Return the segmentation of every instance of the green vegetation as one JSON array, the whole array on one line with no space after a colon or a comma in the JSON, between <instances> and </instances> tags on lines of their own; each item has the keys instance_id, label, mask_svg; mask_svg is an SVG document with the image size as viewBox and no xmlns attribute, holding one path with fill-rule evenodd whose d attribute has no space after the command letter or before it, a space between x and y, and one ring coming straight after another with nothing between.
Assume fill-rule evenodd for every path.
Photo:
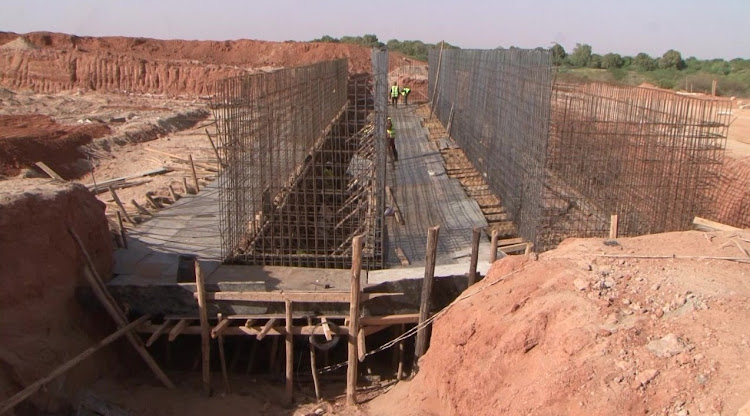
<instances>
[{"instance_id":1,"label":"green vegetation","mask_svg":"<svg viewBox=\"0 0 750 416\"><path fill-rule=\"evenodd\" d=\"M639 53L634 57L624 56L614 53L609 53L602 56L594 53L591 46L586 44L577 44L571 53L567 53L561 45L556 44L551 48L553 64L559 67L559 78L565 81L584 80L621 83L637 85L648 82L661 88L707 93L711 93L713 79L717 81L717 94L725 96L750 96L750 59L737 58L727 62L723 59L701 60L694 57L683 59L679 51L669 50L660 57L652 57L645 53Z\"/></svg>"},{"instance_id":2,"label":"green vegetation","mask_svg":"<svg viewBox=\"0 0 750 416\"><path fill-rule=\"evenodd\" d=\"M402 53L405 55L421 61L427 61L429 52L432 49L441 47L439 44L427 44L417 40L410 40L400 41L396 39L388 40L385 44L378 40L377 36L372 34L367 34L363 36L344 36L339 39L326 35L318 39L311 40L314 42L339 43L346 43L369 47L381 47L386 46L388 50ZM445 42L445 48L454 49L458 48Z\"/></svg>"}]
</instances>

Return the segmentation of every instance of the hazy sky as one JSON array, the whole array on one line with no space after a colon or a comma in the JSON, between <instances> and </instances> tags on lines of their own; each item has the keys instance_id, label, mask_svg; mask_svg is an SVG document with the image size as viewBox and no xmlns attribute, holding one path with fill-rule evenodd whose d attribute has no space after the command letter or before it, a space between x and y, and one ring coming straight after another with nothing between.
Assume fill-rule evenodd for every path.
<instances>
[{"instance_id":1,"label":"hazy sky","mask_svg":"<svg viewBox=\"0 0 750 416\"><path fill-rule=\"evenodd\" d=\"M415 39L433 43L443 40L464 48L487 48L516 46L526 48L547 47L558 41L569 53L577 42L591 44L595 53L615 52L631 55L643 51L658 57L670 48L678 49L684 57L713 58L750 58L750 0L465 0L461 1L421 0L377 1L343 0L200 0L0 0L0 31L26 32L43 30L95 36L114 35L163 38L226 40L242 38L272 40L310 40L327 34L335 37L373 33L382 41Z\"/></svg>"}]
</instances>

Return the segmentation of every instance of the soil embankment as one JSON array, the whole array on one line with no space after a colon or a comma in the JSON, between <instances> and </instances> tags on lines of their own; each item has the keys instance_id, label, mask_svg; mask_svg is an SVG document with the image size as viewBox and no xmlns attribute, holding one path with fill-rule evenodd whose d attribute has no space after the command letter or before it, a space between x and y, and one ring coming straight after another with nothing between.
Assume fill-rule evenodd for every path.
<instances>
[{"instance_id":1,"label":"soil embankment","mask_svg":"<svg viewBox=\"0 0 750 416\"><path fill-rule=\"evenodd\" d=\"M704 233L693 231L621 239L617 245L608 246L598 239L570 239L557 249L540 255L538 261L522 257L509 257L494 264L487 278L466 292L445 315L436 320L430 349L420 362L421 371L412 381L402 383L370 404L370 414L439 415L557 414L578 415L637 414L734 415L750 401L749 335L740 328L750 328L750 264L723 260L659 259L636 258L640 255L746 257L735 243L750 248L736 233ZM603 257L604 253L626 257Z\"/></svg>"}]
</instances>

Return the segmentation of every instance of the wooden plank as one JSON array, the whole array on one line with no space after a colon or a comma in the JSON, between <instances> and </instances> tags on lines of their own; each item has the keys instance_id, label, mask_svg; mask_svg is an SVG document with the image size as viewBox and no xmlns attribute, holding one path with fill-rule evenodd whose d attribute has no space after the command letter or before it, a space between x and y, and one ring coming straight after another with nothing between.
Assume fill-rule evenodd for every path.
<instances>
[{"instance_id":1,"label":"wooden plank","mask_svg":"<svg viewBox=\"0 0 750 416\"><path fill-rule=\"evenodd\" d=\"M397 223L403 225L405 224L403 217L394 195L393 194L390 186L386 186L386 194L390 204L394 210L394 215Z\"/></svg>"},{"instance_id":2,"label":"wooden plank","mask_svg":"<svg viewBox=\"0 0 750 416\"><path fill-rule=\"evenodd\" d=\"M216 159L220 167L224 164L223 163L218 151L218 150L214 143L208 130L209 129L205 129L205 132L212 148L214 152Z\"/></svg>"},{"instance_id":3,"label":"wooden plank","mask_svg":"<svg viewBox=\"0 0 750 416\"><path fill-rule=\"evenodd\" d=\"M116 190L121 189L138 186L149 183L153 180L150 179L144 179L144 180L128 182L117 182L108 186ZM91 192L97 194L107 192L109 188L103 188L100 186L90 190Z\"/></svg>"},{"instance_id":4,"label":"wooden plank","mask_svg":"<svg viewBox=\"0 0 750 416\"><path fill-rule=\"evenodd\" d=\"M348 350L347 386L346 395L348 405L356 405L356 391L358 371L358 355L357 336L359 329L359 318L360 312L359 303L361 291L360 286L360 277L362 265L362 254L364 242L364 236L358 235L353 239L352 248L353 252L352 257L351 280L351 297L349 323Z\"/></svg>"},{"instance_id":5,"label":"wooden plank","mask_svg":"<svg viewBox=\"0 0 750 416\"><path fill-rule=\"evenodd\" d=\"M163 208L163 205L158 201L154 199L151 192L146 192L145 197L146 195L147 200L151 205L154 209L159 209Z\"/></svg>"},{"instance_id":6,"label":"wooden plank","mask_svg":"<svg viewBox=\"0 0 750 416\"><path fill-rule=\"evenodd\" d=\"M156 340L166 331L168 327L172 325L172 322L169 320L165 320L152 334L149 338L146 343L146 347L151 347Z\"/></svg>"},{"instance_id":7,"label":"wooden plank","mask_svg":"<svg viewBox=\"0 0 750 416\"><path fill-rule=\"evenodd\" d=\"M134 200L131 200L131 204L135 207L138 212L139 213L143 215L153 216L153 214L145 208L143 207Z\"/></svg>"},{"instance_id":8,"label":"wooden plank","mask_svg":"<svg viewBox=\"0 0 750 416\"><path fill-rule=\"evenodd\" d=\"M500 250L507 254L510 253L524 251L527 249L527 243L519 243L521 244L516 244L508 246L500 247Z\"/></svg>"},{"instance_id":9,"label":"wooden plank","mask_svg":"<svg viewBox=\"0 0 750 416\"><path fill-rule=\"evenodd\" d=\"M266 323L257 335L256 338L259 341L263 339L269 332L273 327L277 320L276 318L270 318Z\"/></svg>"},{"instance_id":10,"label":"wooden plank","mask_svg":"<svg viewBox=\"0 0 750 416\"><path fill-rule=\"evenodd\" d=\"M287 402L291 404L293 401L293 383L294 363L293 334L292 330L293 326L292 309L292 302L286 299L285 304L286 317L285 322L286 335L285 333L286 355L285 375L286 383L285 390Z\"/></svg>"},{"instance_id":11,"label":"wooden plank","mask_svg":"<svg viewBox=\"0 0 750 416\"><path fill-rule=\"evenodd\" d=\"M310 291L291 292L283 291L261 292L234 292L226 291L224 292L206 292L206 299L210 301L234 301L257 302L284 302L288 300L293 302L314 303L350 303L350 293L344 292L332 292ZM360 298L362 302L380 297L400 296L404 293L361 293ZM196 293L193 297L197 297Z\"/></svg>"},{"instance_id":12,"label":"wooden plank","mask_svg":"<svg viewBox=\"0 0 750 416\"><path fill-rule=\"evenodd\" d=\"M709 231L741 231L742 229L728 225L706 219L699 217L694 217L693 223L697 228Z\"/></svg>"},{"instance_id":13,"label":"wooden plank","mask_svg":"<svg viewBox=\"0 0 750 416\"><path fill-rule=\"evenodd\" d=\"M108 186L118 184L116 183L122 182L141 177L148 176L158 175L170 172L172 170L163 167L156 169L147 171L132 175L111 179L96 183L97 184L92 183L84 185L90 190L99 189L104 188L105 190Z\"/></svg>"},{"instance_id":14,"label":"wooden plank","mask_svg":"<svg viewBox=\"0 0 750 416\"><path fill-rule=\"evenodd\" d=\"M188 319L181 319L172 329L169 333L168 341L173 342L182 332L188 326L190 322Z\"/></svg>"},{"instance_id":15,"label":"wooden plank","mask_svg":"<svg viewBox=\"0 0 750 416\"><path fill-rule=\"evenodd\" d=\"M127 319L124 313L119 307L112 296L108 291L97 271L95 265L88 252L85 248L79 236L69 227L68 232L73 238L78 246L84 257L87 267L84 271L84 275L92 288L95 295L110 316L120 328L127 325ZM132 331L128 331L125 336L159 380L169 389L175 389L174 385L147 351L141 339Z\"/></svg>"},{"instance_id":16,"label":"wooden plank","mask_svg":"<svg viewBox=\"0 0 750 416\"><path fill-rule=\"evenodd\" d=\"M368 316L360 318L361 325L366 326L393 325L398 324L402 324L419 323L419 316L418 312L413 314L401 314L381 316Z\"/></svg>"},{"instance_id":17,"label":"wooden plank","mask_svg":"<svg viewBox=\"0 0 750 416\"><path fill-rule=\"evenodd\" d=\"M135 224L131 217L129 216L122 203L115 191L115 190L110 187L109 189L110 193L114 200L117 206L125 220L132 224Z\"/></svg>"},{"instance_id":18,"label":"wooden plank","mask_svg":"<svg viewBox=\"0 0 750 416\"><path fill-rule=\"evenodd\" d=\"M421 294L419 320L419 325L423 324L430 314L432 290L434 279L434 275L437 245L440 226L433 226L428 231L428 235L426 255L426 265ZM426 352L429 335L428 329L426 327L418 330L415 345L415 360L417 360Z\"/></svg>"},{"instance_id":19,"label":"wooden plank","mask_svg":"<svg viewBox=\"0 0 750 416\"><path fill-rule=\"evenodd\" d=\"M361 326L357 334L357 344L358 358L359 362L364 362L366 355L367 350L366 348L365 331Z\"/></svg>"},{"instance_id":20,"label":"wooden plank","mask_svg":"<svg viewBox=\"0 0 750 416\"><path fill-rule=\"evenodd\" d=\"M48 166L44 163L40 161L41 162L36 162L35 165L37 166L53 179L61 181L65 181L63 178Z\"/></svg>"},{"instance_id":21,"label":"wooden plank","mask_svg":"<svg viewBox=\"0 0 750 416\"><path fill-rule=\"evenodd\" d=\"M244 335L256 337L262 331L263 327L258 325L247 327L243 325L241 326L231 326L226 328L221 335L226 336L244 336ZM320 335L320 328L316 326L296 326L292 328L293 335L309 336L310 335ZM273 326L265 333L264 337L275 336L283 336L287 333L284 325L277 324ZM200 335L201 331L200 324L187 326L182 332L182 335ZM149 334L156 330L159 325L141 325L137 330L141 333ZM340 325L337 335L348 335L348 326L341 327Z\"/></svg>"},{"instance_id":22,"label":"wooden plank","mask_svg":"<svg viewBox=\"0 0 750 416\"><path fill-rule=\"evenodd\" d=\"M477 227L473 229L472 240L472 249L471 253L469 273L468 278L468 287L472 286L477 280L477 271L478 257L479 247L481 235L481 227Z\"/></svg>"},{"instance_id":23,"label":"wooden plank","mask_svg":"<svg viewBox=\"0 0 750 416\"><path fill-rule=\"evenodd\" d=\"M522 238L511 238L509 239L503 239L498 241L498 246L500 247L518 244L524 243L524 239Z\"/></svg>"},{"instance_id":24,"label":"wooden plank","mask_svg":"<svg viewBox=\"0 0 750 416\"><path fill-rule=\"evenodd\" d=\"M210 368L210 328L208 320L207 302L204 284L205 280L199 263L196 258L195 263L194 262L197 293L197 297L199 312L201 332L202 369L203 392L205 396L211 396Z\"/></svg>"},{"instance_id":25,"label":"wooden plank","mask_svg":"<svg viewBox=\"0 0 750 416\"><path fill-rule=\"evenodd\" d=\"M326 317L321 317L321 325L323 329L324 335L327 341L331 341L333 338L331 329Z\"/></svg>"},{"instance_id":26,"label":"wooden plank","mask_svg":"<svg viewBox=\"0 0 750 416\"><path fill-rule=\"evenodd\" d=\"M26 399L46 384L63 374L102 348L110 344L124 335L129 333L149 319L149 315L145 315L140 318L120 328L113 333L55 369L51 373L29 385L0 404L0 414L7 412Z\"/></svg>"},{"instance_id":27,"label":"wooden plank","mask_svg":"<svg viewBox=\"0 0 750 416\"><path fill-rule=\"evenodd\" d=\"M195 165L193 161L192 154L189 154L189 159L192 175L193 180L196 192L196 195L200 190L199 183L197 177L196 171L195 169Z\"/></svg>"},{"instance_id":28,"label":"wooden plank","mask_svg":"<svg viewBox=\"0 0 750 416\"><path fill-rule=\"evenodd\" d=\"M168 187L171 196L173 200L173 202L177 202L177 201L179 198L174 190L173 186L170 184L169 183Z\"/></svg>"}]
</instances>

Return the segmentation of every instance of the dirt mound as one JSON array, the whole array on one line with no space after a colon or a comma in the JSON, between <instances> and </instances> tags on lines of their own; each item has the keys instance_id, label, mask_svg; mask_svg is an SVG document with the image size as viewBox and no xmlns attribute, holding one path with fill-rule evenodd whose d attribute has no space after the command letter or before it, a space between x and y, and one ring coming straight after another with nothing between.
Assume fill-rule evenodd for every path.
<instances>
[{"instance_id":1,"label":"dirt mound","mask_svg":"<svg viewBox=\"0 0 750 416\"><path fill-rule=\"evenodd\" d=\"M16 175L24 168L33 167L35 162L42 161L66 179L76 177L81 174L80 169L75 166L74 162L86 156L80 153L79 147L90 143L93 139L110 133L110 129L106 124L90 121L72 125L61 125L49 116L39 115L0 115L0 174L9 176Z\"/></svg>"},{"instance_id":2,"label":"dirt mound","mask_svg":"<svg viewBox=\"0 0 750 416\"><path fill-rule=\"evenodd\" d=\"M74 298L75 287L83 281L84 259L75 243L67 231L68 226L75 230L92 256L101 275L108 277L111 269L112 257L111 237L104 214L104 205L82 186L71 184L55 184L48 180L8 180L0 183L0 308L0 402L43 376L72 357L89 347L112 330L109 321L98 319L99 313L86 313ZM102 352L78 365L65 375L47 385L43 392L34 395L31 400L19 406L18 414L44 414L48 411L57 411L78 388L91 382L104 373L112 373L118 366L115 356Z\"/></svg>"},{"instance_id":3,"label":"dirt mound","mask_svg":"<svg viewBox=\"0 0 750 416\"><path fill-rule=\"evenodd\" d=\"M634 256L639 255L745 257L733 242L750 247L730 233L705 234L693 231L622 239L616 245L607 245L598 239L571 239L539 257L538 261L520 256L496 261L487 278L469 290L435 324L430 349L420 362L421 372L410 382L402 383L370 404L371 414L438 415L555 414L582 415L628 414L734 415L748 402L750 389L748 334L740 328L750 328L750 264L720 260L609 258L603 254Z\"/></svg>"},{"instance_id":4,"label":"dirt mound","mask_svg":"<svg viewBox=\"0 0 750 416\"><path fill-rule=\"evenodd\" d=\"M717 212L713 216L716 221L741 228L750 228L750 185L750 157L746 157L740 159L726 158L719 175L716 198L714 206Z\"/></svg>"},{"instance_id":5,"label":"dirt mound","mask_svg":"<svg viewBox=\"0 0 750 416\"><path fill-rule=\"evenodd\" d=\"M371 49L354 45L337 43L271 42L252 40L210 41L160 40L155 39L118 37L81 37L58 33L34 32L25 35L39 50L0 50L0 85L49 93L80 88L103 91L121 91L175 95L211 95L215 81L264 67L277 68L298 66L326 60L345 58L349 59L349 72L354 73L371 72ZM392 66L409 65L413 62L399 54L391 54ZM0 42L18 38L15 33L0 33Z\"/></svg>"},{"instance_id":6,"label":"dirt mound","mask_svg":"<svg viewBox=\"0 0 750 416\"><path fill-rule=\"evenodd\" d=\"M21 36L12 41L1 45L0 48L2 50L33 50L38 48L35 45L25 38Z\"/></svg>"}]
</instances>

